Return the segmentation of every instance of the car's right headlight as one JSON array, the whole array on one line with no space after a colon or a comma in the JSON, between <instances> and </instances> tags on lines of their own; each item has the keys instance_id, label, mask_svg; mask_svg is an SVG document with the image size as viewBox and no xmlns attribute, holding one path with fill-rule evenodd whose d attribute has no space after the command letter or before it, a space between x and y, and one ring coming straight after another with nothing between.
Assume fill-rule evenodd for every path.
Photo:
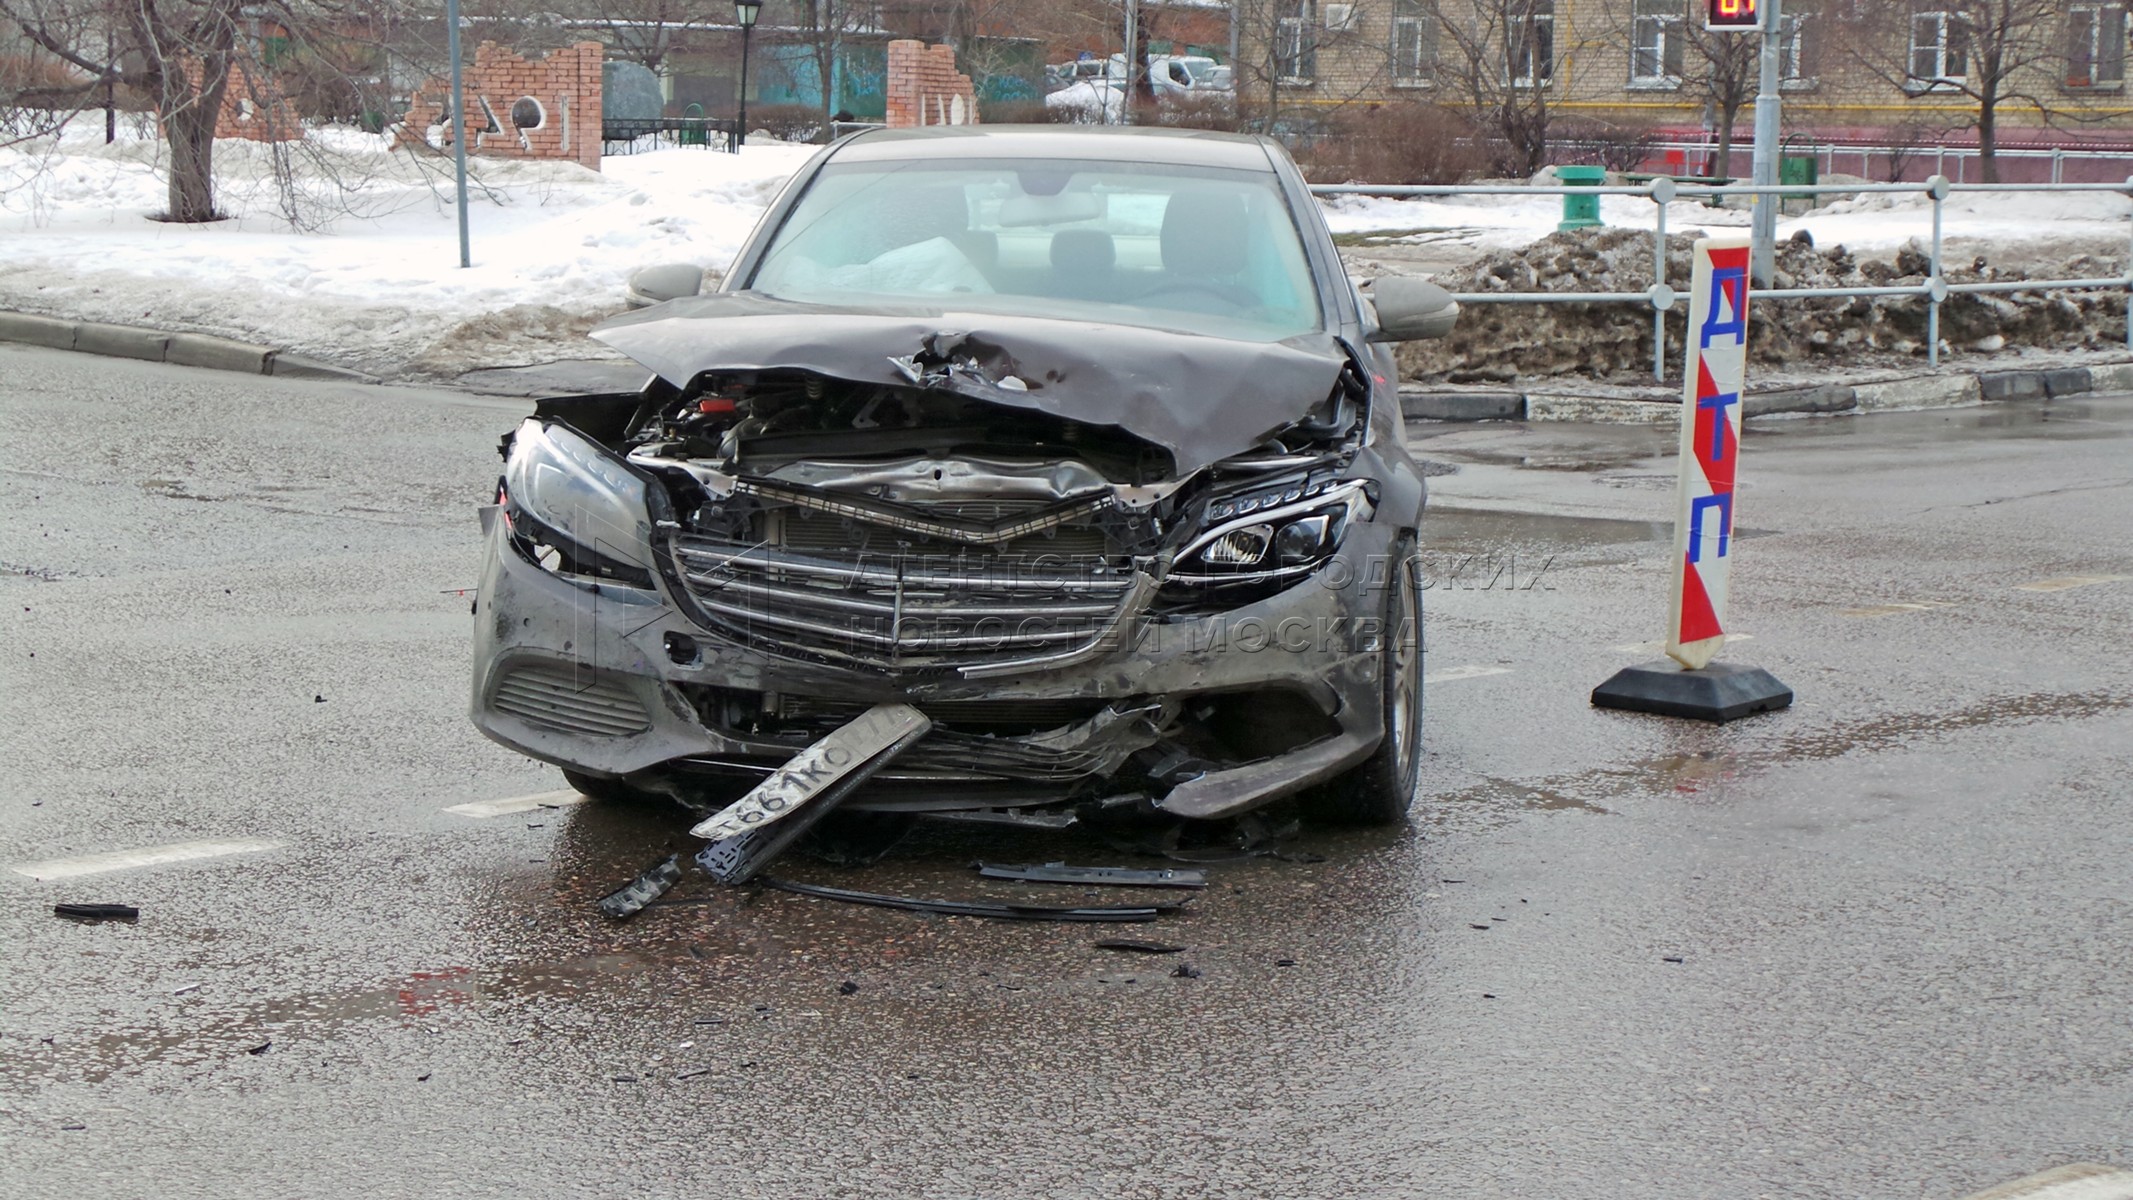
<instances>
[{"instance_id":1,"label":"car's right headlight","mask_svg":"<svg viewBox=\"0 0 2133 1200\"><path fill-rule=\"evenodd\" d=\"M1178 557L1178 575L1206 582L1239 577L1291 577L1312 571L1337 549L1350 521L1369 518L1372 508L1364 481L1334 483L1292 484L1286 488L1222 499L1210 507L1210 517L1229 517L1190 542Z\"/></svg>"},{"instance_id":2,"label":"car's right headlight","mask_svg":"<svg viewBox=\"0 0 2133 1200\"><path fill-rule=\"evenodd\" d=\"M639 586L650 586L652 563L646 481L593 443L570 430L528 418L514 434L499 497L513 537L533 561L557 573L611 578Z\"/></svg>"}]
</instances>

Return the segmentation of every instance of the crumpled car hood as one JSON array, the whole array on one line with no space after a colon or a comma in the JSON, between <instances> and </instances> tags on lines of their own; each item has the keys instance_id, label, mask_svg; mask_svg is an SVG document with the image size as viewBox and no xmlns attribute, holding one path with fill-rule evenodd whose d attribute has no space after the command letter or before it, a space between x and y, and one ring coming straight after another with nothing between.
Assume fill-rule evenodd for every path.
<instances>
[{"instance_id":1,"label":"crumpled car hood","mask_svg":"<svg viewBox=\"0 0 2133 1200\"><path fill-rule=\"evenodd\" d=\"M1269 344L1117 324L903 306L844 307L781 300L746 291L679 299L611 319L590 334L680 387L707 370L805 370L852 382L944 388L963 396L1091 424L1115 426L1172 452L1180 476L1254 447L1301 418L1328 395L1347 359L1335 338L1321 331Z\"/></svg>"}]
</instances>

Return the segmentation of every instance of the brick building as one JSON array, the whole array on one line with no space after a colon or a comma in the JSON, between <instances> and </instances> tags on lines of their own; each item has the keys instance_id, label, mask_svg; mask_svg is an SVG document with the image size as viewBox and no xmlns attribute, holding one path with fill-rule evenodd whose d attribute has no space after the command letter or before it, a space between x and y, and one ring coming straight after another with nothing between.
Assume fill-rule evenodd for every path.
<instances>
[{"instance_id":1,"label":"brick building","mask_svg":"<svg viewBox=\"0 0 2133 1200\"><path fill-rule=\"evenodd\" d=\"M1240 31L1239 88L1243 102L1293 111L1408 100L1471 108L1495 95L1545 103L1552 119L1566 125L1701 141L1721 119L1718 102L1730 92L1741 101L1734 136L1744 142L1752 130L1757 33L1707 33L1700 4L1671 0L1233 0ZM1787 0L1781 34L1784 130L1789 143L1890 147L1912 159L1908 169L1885 154L1844 156L1839 169L1917 177L1935 168L1930 146L1976 146L1987 51L1999 43L2015 67L1994 90L2002 94L1994 130L2000 150L2133 151L2133 106L2125 95L2127 7L2122 0L1927 0L1883 12L1859 0ZM2123 161L2069 168L2064 178L2125 178L2128 164ZM2051 169L2045 160L2002 160L2003 179L2035 178ZM1995 27L1981 18L1987 4L2001 15Z\"/></svg>"}]
</instances>

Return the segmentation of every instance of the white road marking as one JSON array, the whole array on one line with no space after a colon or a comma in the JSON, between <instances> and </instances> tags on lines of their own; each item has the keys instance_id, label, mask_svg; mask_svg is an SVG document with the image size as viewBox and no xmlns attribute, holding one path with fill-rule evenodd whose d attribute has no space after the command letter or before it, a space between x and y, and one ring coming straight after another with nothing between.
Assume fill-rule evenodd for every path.
<instances>
[{"instance_id":1,"label":"white road marking","mask_svg":"<svg viewBox=\"0 0 2133 1200\"><path fill-rule=\"evenodd\" d=\"M266 839L238 838L199 841L130 850L112 851L68 858L16 864L10 868L15 873L41 880L61 879L147 866L278 849L283 843Z\"/></svg>"},{"instance_id":2,"label":"white road marking","mask_svg":"<svg viewBox=\"0 0 2133 1200\"><path fill-rule=\"evenodd\" d=\"M2092 1163L2080 1163L2052 1169L1974 1194L1966 1200L2133 1200L2133 1171Z\"/></svg>"},{"instance_id":3,"label":"white road marking","mask_svg":"<svg viewBox=\"0 0 2133 1200\"><path fill-rule=\"evenodd\" d=\"M2133 577L2125 575L2088 575L2053 578L2017 585L2015 589L2036 592L2054 592L2100 584L2125 581Z\"/></svg>"},{"instance_id":4,"label":"white road marking","mask_svg":"<svg viewBox=\"0 0 2133 1200\"><path fill-rule=\"evenodd\" d=\"M1614 651L1627 654L1652 654L1663 653L1665 644L1662 640L1619 645L1612 647ZM1728 633L1724 636L1729 644L1754 640L1754 635L1743 633Z\"/></svg>"},{"instance_id":5,"label":"white road marking","mask_svg":"<svg viewBox=\"0 0 2133 1200\"><path fill-rule=\"evenodd\" d=\"M1886 604L1858 607L1842 610L1842 615L1853 617L1877 617L1935 610L1953 606L1949 602L1896 602Z\"/></svg>"},{"instance_id":6,"label":"white road marking","mask_svg":"<svg viewBox=\"0 0 2133 1200\"><path fill-rule=\"evenodd\" d=\"M574 790L557 791L495 800L473 802L447 807L441 811L477 819L487 819L546 808L564 807L582 803L588 798Z\"/></svg>"},{"instance_id":7,"label":"white road marking","mask_svg":"<svg viewBox=\"0 0 2133 1200\"><path fill-rule=\"evenodd\" d=\"M1474 665L1466 665L1424 675L1423 683L1428 684L1442 683L1511 673L1509 668Z\"/></svg>"}]
</instances>

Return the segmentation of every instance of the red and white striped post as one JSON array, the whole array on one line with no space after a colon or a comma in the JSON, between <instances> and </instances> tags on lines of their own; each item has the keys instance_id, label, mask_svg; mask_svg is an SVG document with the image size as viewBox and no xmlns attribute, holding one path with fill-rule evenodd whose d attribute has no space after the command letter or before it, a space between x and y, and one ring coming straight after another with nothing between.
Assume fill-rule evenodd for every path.
<instances>
[{"instance_id":1,"label":"red and white striped post","mask_svg":"<svg viewBox=\"0 0 2133 1200\"><path fill-rule=\"evenodd\" d=\"M1750 244L1746 237L1698 240L1694 248L1684 370L1684 395L1680 426L1680 478L1665 651L1670 661L1624 668L1592 693L1594 705L1720 722L1789 705L1793 693L1762 669L1712 662L1724 644L1736 513L1735 497L1742 425L1749 310Z\"/></svg>"}]
</instances>

